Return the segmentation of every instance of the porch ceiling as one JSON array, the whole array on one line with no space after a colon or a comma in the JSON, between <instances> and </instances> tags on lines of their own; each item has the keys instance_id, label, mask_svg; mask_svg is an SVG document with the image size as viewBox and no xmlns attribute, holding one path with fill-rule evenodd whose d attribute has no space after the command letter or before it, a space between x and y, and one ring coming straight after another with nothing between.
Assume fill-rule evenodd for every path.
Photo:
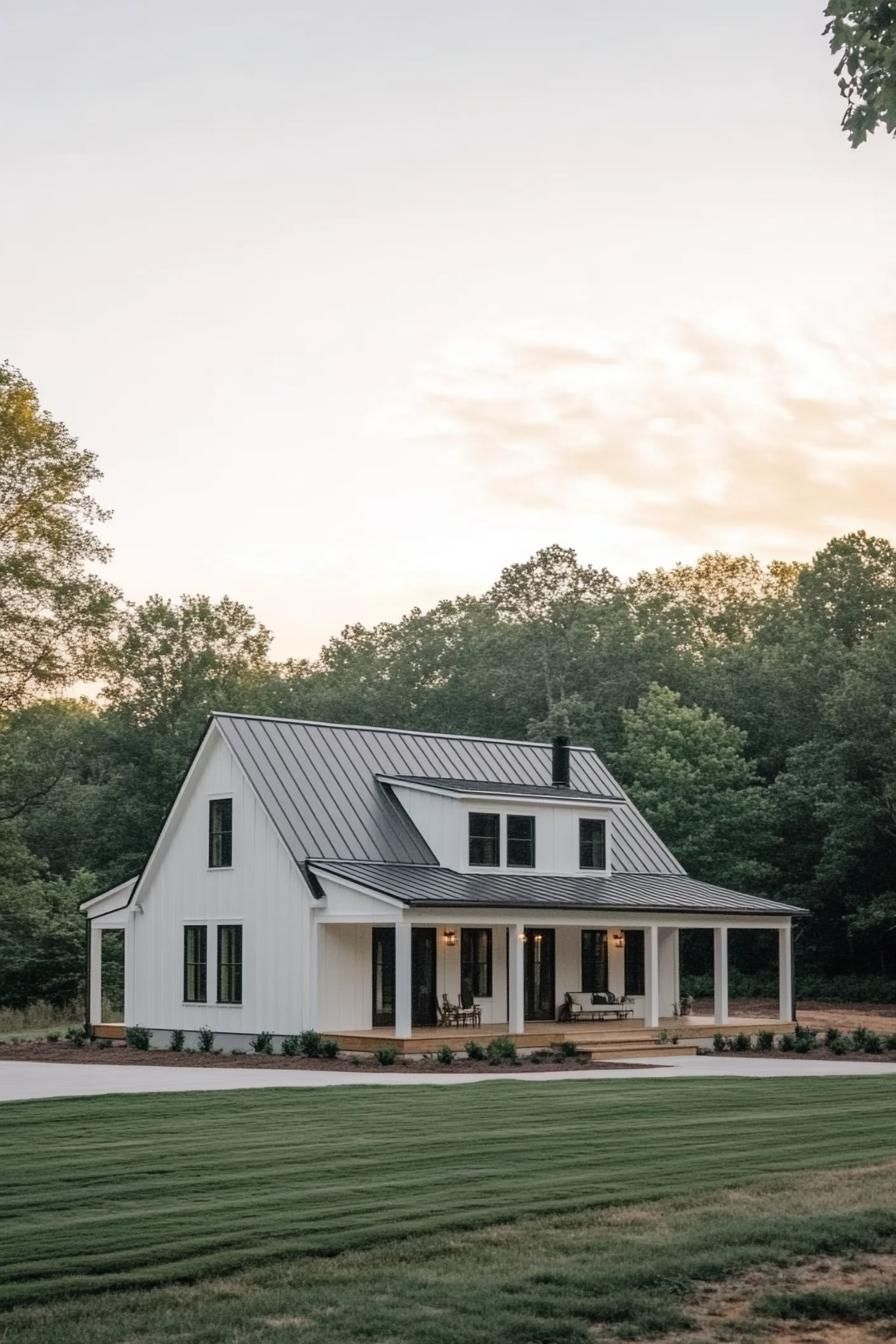
<instances>
[{"instance_id":1,"label":"porch ceiling","mask_svg":"<svg viewBox=\"0 0 896 1344\"><path fill-rule=\"evenodd\" d=\"M606 877L553 874L465 873L433 865L376 863L315 859L308 864L314 872L343 880L414 907L574 909L745 916L797 916L807 913L804 909L740 893L677 874L644 875L616 874Z\"/></svg>"}]
</instances>

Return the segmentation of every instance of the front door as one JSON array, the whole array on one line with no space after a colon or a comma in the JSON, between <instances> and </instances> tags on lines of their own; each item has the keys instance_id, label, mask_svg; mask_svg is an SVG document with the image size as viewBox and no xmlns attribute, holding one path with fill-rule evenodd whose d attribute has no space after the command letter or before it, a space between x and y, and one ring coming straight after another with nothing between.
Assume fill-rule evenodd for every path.
<instances>
[{"instance_id":1,"label":"front door","mask_svg":"<svg viewBox=\"0 0 896 1344\"><path fill-rule=\"evenodd\" d=\"M525 1018L535 1020L554 1020L556 1014L555 997L555 931L550 928L533 928L527 927L525 931L524 959L525 981Z\"/></svg>"},{"instance_id":2,"label":"front door","mask_svg":"<svg viewBox=\"0 0 896 1344\"><path fill-rule=\"evenodd\" d=\"M412 1025L417 1026L433 1026L436 1020L436 928L421 928L412 928L411 972L412 1004Z\"/></svg>"},{"instance_id":3,"label":"front door","mask_svg":"<svg viewBox=\"0 0 896 1344\"><path fill-rule=\"evenodd\" d=\"M395 1026L395 934L394 927L373 927L372 932L372 985L373 989L372 1026Z\"/></svg>"}]
</instances>

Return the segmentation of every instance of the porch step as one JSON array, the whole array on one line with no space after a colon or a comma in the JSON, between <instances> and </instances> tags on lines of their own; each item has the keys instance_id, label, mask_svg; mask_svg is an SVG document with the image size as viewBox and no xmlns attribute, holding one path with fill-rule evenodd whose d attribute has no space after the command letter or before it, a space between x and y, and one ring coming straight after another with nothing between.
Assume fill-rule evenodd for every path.
<instances>
[{"instance_id":1,"label":"porch step","mask_svg":"<svg viewBox=\"0 0 896 1344\"><path fill-rule=\"evenodd\" d=\"M123 1024L116 1024L102 1023L92 1025L93 1036L98 1039L109 1039L115 1041L125 1041L126 1029Z\"/></svg>"}]
</instances>

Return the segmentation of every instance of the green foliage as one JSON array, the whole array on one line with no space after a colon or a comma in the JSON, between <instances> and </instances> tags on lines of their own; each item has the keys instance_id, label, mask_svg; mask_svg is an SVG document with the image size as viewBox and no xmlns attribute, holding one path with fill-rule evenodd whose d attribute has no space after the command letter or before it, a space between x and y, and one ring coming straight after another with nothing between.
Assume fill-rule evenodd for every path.
<instances>
[{"instance_id":1,"label":"green foliage","mask_svg":"<svg viewBox=\"0 0 896 1344\"><path fill-rule=\"evenodd\" d=\"M385 1046L378 1049L373 1053L379 1065L386 1067L394 1065L397 1058L397 1051L395 1047L391 1046Z\"/></svg>"},{"instance_id":2,"label":"green foliage","mask_svg":"<svg viewBox=\"0 0 896 1344\"><path fill-rule=\"evenodd\" d=\"M850 1052L852 1044L848 1037L838 1036L829 1043L829 1049L836 1055L844 1055Z\"/></svg>"},{"instance_id":3,"label":"green foliage","mask_svg":"<svg viewBox=\"0 0 896 1344\"><path fill-rule=\"evenodd\" d=\"M282 1054L289 1056L295 1056L301 1053L301 1045L299 1035L292 1034L284 1037L281 1044L281 1048Z\"/></svg>"},{"instance_id":4,"label":"green foliage","mask_svg":"<svg viewBox=\"0 0 896 1344\"><path fill-rule=\"evenodd\" d=\"M488 1044L486 1051L486 1056L490 1064L511 1063L516 1063L518 1059L517 1047L512 1037L505 1035L494 1037Z\"/></svg>"},{"instance_id":5,"label":"green foliage","mask_svg":"<svg viewBox=\"0 0 896 1344\"><path fill-rule=\"evenodd\" d=\"M732 1048L735 1052L746 1052L750 1050L751 1046L751 1037L746 1033L740 1032L734 1038Z\"/></svg>"},{"instance_id":6,"label":"green foliage","mask_svg":"<svg viewBox=\"0 0 896 1344\"><path fill-rule=\"evenodd\" d=\"M565 1040L560 1043L559 1050L560 1055L565 1058L572 1058L577 1056L578 1052L578 1048L575 1042L571 1040Z\"/></svg>"},{"instance_id":7,"label":"green foliage","mask_svg":"<svg viewBox=\"0 0 896 1344\"><path fill-rule=\"evenodd\" d=\"M134 1025L126 1029L126 1041L128 1046L137 1050L146 1051L150 1049L150 1040L151 1034L149 1029L138 1025Z\"/></svg>"},{"instance_id":8,"label":"green foliage","mask_svg":"<svg viewBox=\"0 0 896 1344\"><path fill-rule=\"evenodd\" d=\"M825 1045L829 1048L841 1037L841 1030L833 1025L825 1030L824 1041Z\"/></svg>"},{"instance_id":9,"label":"green foliage","mask_svg":"<svg viewBox=\"0 0 896 1344\"><path fill-rule=\"evenodd\" d=\"M469 1040L464 1047L468 1058L475 1061L483 1061L486 1057L486 1052L484 1046L479 1042L475 1040Z\"/></svg>"},{"instance_id":10,"label":"green foliage","mask_svg":"<svg viewBox=\"0 0 896 1344\"><path fill-rule=\"evenodd\" d=\"M198 1050L203 1053L211 1053L214 1047L215 1033L209 1026L205 1025L198 1030L197 1036Z\"/></svg>"},{"instance_id":11,"label":"green foliage","mask_svg":"<svg viewBox=\"0 0 896 1344\"><path fill-rule=\"evenodd\" d=\"M301 1053L306 1056L312 1058L321 1057L322 1051L323 1039L320 1033L315 1030L306 1030L299 1035L299 1048Z\"/></svg>"},{"instance_id":12,"label":"green foliage","mask_svg":"<svg viewBox=\"0 0 896 1344\"><path fill-rule=\"evenodd\" d=\"M724 1033L716 1032L713 1037L713 1048L716 1053L723 1053L729 1048L730 1040Z\"/></svg>"},{"instance_id":13,"label":"green foliage","mask_svg":"<svg viewBox=\"0 0 896 1344\"><path fill-rule=\"evenodd\" d=\"M175 1029L170 1033L169 1049L174 1052L183 1052L185 1041L185 1032L180 1029Z\"/></svg>"},{"instance_id":14,"label":"green foliage","mask_svg":"<svg viewBox=\"0 0 896 1344\"><path fill-rule=\"evenodd\" d=\"M82 1026L73 1026L68 1029L65 1034L66 1039L74 1045L78 1047L83 1047L90 1038L86 1028Z\"/></svg>"},{"instance_id":15,"label":"green foliage","mask_svg":"<svg viewBox=\"0 0 896 1344\"><path fill-rule=\"evenodd\" d=\"M323 1057L331 1059L338 1057L341 1049L339 1042L335 1039L327 1038L321 1042L321 1053Z\"/></svg>"},{"instance_id":16,"label":"green foliage","mask_svg":"<svg viewBox=\"0 0 896 1344\"><path fill-rule=\"evenodd\" d=\"M883 1049L883 1042L879 1033L870 1030L865 1033L862 1047L865 1053L870 1054L880 1054Z\"/></svg>"},{"instance_id":17,"label":"green foliage","mask_svg":"<svg viewBox=\"0 0 896 1344\"><path fill-rule=\"evenodd\" d=\"M265 1054L269 1055L273 1054L273 1033L269 1031L262 1031L252 1038L250 1042L251 1049L257 1054Z\"/></svg>"},{"instance_id":18,"label":"green foliage","mask_svg":"<svg viewBox=\"0 0 896 1344\"><path fill-rule=\"evenodd\" d=\"M896 1033L891 1033L886 1036L884 1043L885 1049L889 1052L896 1052Z\"/></svg>"},{"instance_id":19,"label":"green foliage","mask_svg":"<svg viewBox=\"0 0 896 1344\"><path fill-rule=\"evenodd\" d=\"M779 1049L783 1052L787 1053L795 1050L797 1038L792 1034L783 1034L779 1041Z\"/></svg>"},{"instance_id":20,"label":"green foliage","mask_svg":"<svg viewBox=\"0 0 896 1344\"><path fill-rule=\"evenodd\" d=\"M762 1052L767 1052L772 1050L774 1046L774 1032L767 1030L757 1032L756 1041L756 1050Z\"/></svg>"},{"instance_id":21,"label":"green foliage","mask_svg":"<svg viewBox=\"0 0 896 1344\"><path fill-rule=\"evenodd\" d=\"M443 1044L436 1053L436 1058L439 1063L445 1065L449 1065L453 1064L455 1057L454 1052L448 1044Z\"/></svg>"},{"instance_id":22,"label":"green foliage","mask_svg":"<svg viewBox=\"0 0 896 1344\"><path fill-rule=\"evenodd\" d=\"M829 0L824 13L829 20L823 32L829 36L831 52L839 57L835 70L840 91L847 103L841 123L855 149L879 127L896 136L896 10L891 0Z\"/></svg>"}]
</instances>

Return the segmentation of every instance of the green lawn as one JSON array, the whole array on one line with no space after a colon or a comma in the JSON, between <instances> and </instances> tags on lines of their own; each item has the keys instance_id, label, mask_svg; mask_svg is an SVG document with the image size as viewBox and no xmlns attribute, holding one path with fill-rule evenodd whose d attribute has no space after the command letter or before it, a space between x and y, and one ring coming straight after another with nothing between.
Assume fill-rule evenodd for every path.
<instances>
[{"instance_id":1,"label":"green lawn","mask_svg":"<svg viewBox=\"0 0 896 1344\"><path fill-rule=\"evenodd\" d=\"M418 1344L580 1344L594 1321L630 1337L684 1327L694 1280L720 1278L743 1265L896 1245L896 1164L882 1172L844 1171L896 1163L896 1079L803 1079L497 1083L455 1088L385 1087L104 1098L0 1105L0 1341L110 1344L114 1341L300 1339L308 1344L346 1344L360 1339ZM809 1296L768 1296L767 1312L817 1312ZM887 1314L876 1298L862 1310Z\"/></svg>"}]
</instances>

